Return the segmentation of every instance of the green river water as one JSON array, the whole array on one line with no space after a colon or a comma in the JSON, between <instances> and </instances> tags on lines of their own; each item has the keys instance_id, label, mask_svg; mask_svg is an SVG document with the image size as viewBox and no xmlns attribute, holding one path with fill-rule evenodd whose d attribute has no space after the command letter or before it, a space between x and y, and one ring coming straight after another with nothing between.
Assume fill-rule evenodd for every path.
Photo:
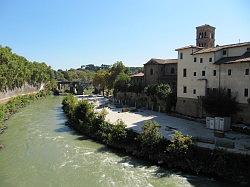
<instances>
[{"instance_id":1,"label":"green river water","mask_svg":"<svg viewBox=\"0 0 250 187\"><path fill-rule=\"evenodd\" d=\"M144 187L151 186L165 186L169 187L180 186L205 186L209 187L226 186L230 186L207 178L188 175L169 171L136 159L130 157L125 155L115 153L104 146L87 139L75 133L64 124L66 120L61 109L61 97L48 97L50 98L38 101L28 106L10 118L7 122L8 128L3 135L0 135L0 143L5 145L4 149L0 150L0 187L13 187L17 186L30 187L65 186L69 187L78 186L94 187L99 186L113 186L117 187L122 186L128 186L133 187L140 186Z\"/></svg>"}]
</instances>

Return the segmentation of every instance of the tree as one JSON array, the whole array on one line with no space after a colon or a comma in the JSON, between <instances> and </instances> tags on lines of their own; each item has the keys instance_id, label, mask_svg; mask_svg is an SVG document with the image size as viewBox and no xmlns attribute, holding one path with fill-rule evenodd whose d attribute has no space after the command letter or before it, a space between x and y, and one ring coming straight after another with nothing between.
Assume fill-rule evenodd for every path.
<instances>
[{"instance_id":1,"label":"tree","mask_svg":"<svg viewBox=\"0 0 250 187\"><path fill-rule=\"evenodd\" d=\"M42 82L46 84L52 80L53 78L52 74L53 70L48 66L45 63L33 62L28 61L27 59L14 53L12 53L11 49L8 47L1 47L0 45L0 91L6 90L9 89L13 89L17 87L21 87L26 83L31 84L35 86L39 86Z\"/></svg>"},{"instance_id":2,"label":"tree","mask_svg":"<svg viewBox=\"0 0 250 187\"><path fill-rule=\"evenodd\" d=\"M105 90L107 88L108 84L108 78L109 74L108 71L104 70L98 70L95 74L93 80L93 85L97 88L99 88L99 90L102 90L104 96Z\"/></svg>"},{"instance_id":3,"label":"tree","mask_svg":"<svg viewBox=\"0 0 250 187\"><path fill-rule=\"evenodd\" d=\"M116 80L119 74L123 73L128 74L129 70L128 72L128 68L126 68L122 62L123 61L119 61L114 64L112 66L109 72L110 72L110 74L108 78L108 88L111 89L114 87L115 80Z\"/></svg>"},{"instance_id":4,"label":"tree","mask_svg":"<svg viewBox=\"0 0 250 187\"><path fill-rule=\"evenodd\" d=\"M130 78L130 76L129 75L124 73L125 72L123 72L119 74L116 79L114 84L114 88L115 92L121 91L122 92L126 92L129 86Z\"/></svg>"},{"instance_id":5,"label":"tree","mask_svg":"<svg viewBox=\"0 0 250 187\"><path fill-rule=\"evenodd\" d=\"M229 95L225 89L221 89L219 90L210 90L207 94L207 95L202 98L203 107L205 108L206 112L212 115L219 116L232 116L232 115L237 113L240 109L236 100L236 97L233 97L230 93Z\"/></svg>"}]
</instances>

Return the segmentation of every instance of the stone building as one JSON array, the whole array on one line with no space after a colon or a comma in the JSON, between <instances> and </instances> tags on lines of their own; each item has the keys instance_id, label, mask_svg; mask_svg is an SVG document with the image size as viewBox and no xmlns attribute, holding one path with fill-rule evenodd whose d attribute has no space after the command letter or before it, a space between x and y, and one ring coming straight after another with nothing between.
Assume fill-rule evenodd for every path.
<instances>
[{"instance_id":1,"label":"stone building","mask_svg":"<svg viewBox=\"0 0 250 187\"><path fill-rule=\"evenodd\" d=\"M145 85L149 85L161 83L165 83L170 85L174 90L176 90L177 76L177 65L178 59L151 59L145 64L144 65L144 77Z\"/></svg>"},{"instance_id":2,"label":"stone building","mask_svg":"<svg viewBox=\"0 0 250 187\"><path fill-rule=\"evenodd\" d=\"M144 86L144 73L141 72L130 76L131 78L131 83L134 85L140 86Z\"/></svg>"},{"instance_id":3,"label":"stone building","mask_svg":"<svg viewBox=\"0 0 250 187\"><path fill-rule=\"evenodd\" d=\"M249 103L250 93L250 42L240 43L218 46L214 47L215 28L208 25L204 25L196 28L197 32L196 46L188 46L176 49L178 52L177 95L177 103L176 110L180 113L191 116L200 117L204 116L201 100L201 96L205 96L210 89L219 89L223 88L227 90L229 94L233 94L237 96L237 100L240 104L242 108L242 111L238 113L237 118L249 123L250 123L250 103Z\"/></svg>"}]
</instances>

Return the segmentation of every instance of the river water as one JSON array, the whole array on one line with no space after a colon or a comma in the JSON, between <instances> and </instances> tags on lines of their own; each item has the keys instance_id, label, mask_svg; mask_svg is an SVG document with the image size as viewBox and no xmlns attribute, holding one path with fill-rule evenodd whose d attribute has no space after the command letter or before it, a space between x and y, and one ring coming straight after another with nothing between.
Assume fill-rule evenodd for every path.
<instances>
[{"instance_id":1,"label":"river water","mask_svg":"<svg viewBox=\"0 0 250 187\"><path fill-rule=\"evenodd\" d=\"M169 187L196 186L208 187L229 186L228 184L221 183L207 178L188 175L169 171L136 159L114 152L102 145L94 142L77 134L65 125L66 120L61 109L61 97L49 97L49 98L38 101L28 106L10 118L7 122L8 128L4 134L0 136L0 143L5 145L4 149L0 150L0 187L13 187L18 186L29 187L66 186L64 187L83 186L89 187L104 186L116 186L114 187L125 186L133 187L140 186L144 187L151 186L165 186Z\"/></svg>"}]
</instances>

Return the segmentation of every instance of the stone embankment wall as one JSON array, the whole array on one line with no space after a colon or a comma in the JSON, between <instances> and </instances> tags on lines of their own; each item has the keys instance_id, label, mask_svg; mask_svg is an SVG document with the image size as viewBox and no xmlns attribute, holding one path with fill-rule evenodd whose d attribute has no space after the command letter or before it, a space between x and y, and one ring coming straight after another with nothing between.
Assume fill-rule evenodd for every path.
<instances>
[{"instance_id":1,"label":"stone embankment wall","mask_svg":"<svg viewBox=\"0 0 250 187\"><path fill-rule=\"evenodd\" d=\"M166 103L158 98L154 101L148 96L144 93L138 93L128 92L124 93L122 92L118 92L115 97L116 101L126 105L138 107L144 107L148 109L161 112L165 112L166 110ZM174 108L171 110L174 111Z\"/></svg>"},{"instance_id":2,"label":"stone embankment wall","mask_svg":"<svg viewBox=\"0 0 250 187\"><path fill-rule=\"evenodd\" d=\"M2 103L6 102L13 97L20 96L18 95L23 95L35 93L40 92L38 91L43 90L44 84L38 85L40 86L35 86L27 84L26 84L21 87L12 89L13 90L8 90L1 92L0 93L0 103Z\"/></svg>"}]
</instances>

